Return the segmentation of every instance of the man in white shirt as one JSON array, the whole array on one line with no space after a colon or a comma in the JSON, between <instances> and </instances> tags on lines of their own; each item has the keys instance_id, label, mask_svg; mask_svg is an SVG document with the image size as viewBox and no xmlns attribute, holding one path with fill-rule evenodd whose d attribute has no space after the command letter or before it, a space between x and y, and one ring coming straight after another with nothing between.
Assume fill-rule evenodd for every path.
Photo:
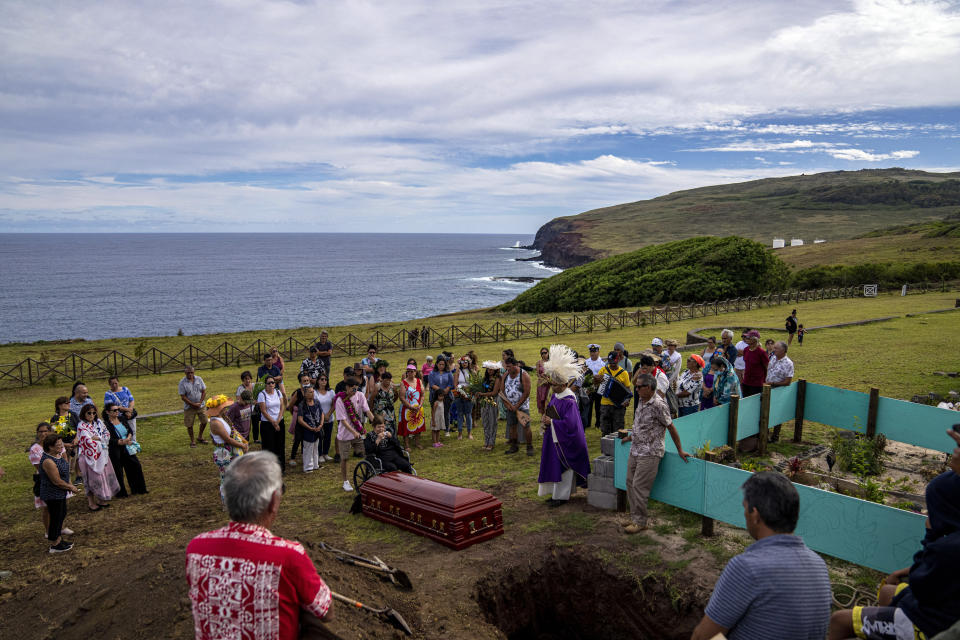
<instances>
[{"instance_id":1,"label":"man in white shirt","mask_svg":"<svg viewBox=\"0 0 960 640\"><path fill-rule=\"evenodd\" d=\"M741 335L741 340L737 342L735 346L737 350L738 355L733 364L735 372L742 384L745 369L745 362L743 355L744 350L748 348L749 344L746 342L747 330L745 330Z\"/></svg>"},{"instance_id":2,"label":"man in white shirt","mask_svg":"<svg viewBox=\"0 0 960 640\"><path fill-rule=\"evenodd\" d=\"M766 383L772 387L783 386L789 386L792 382L794 374L794 364L790 358L786 356L788 347L784 341L779 341L774 344L774 355L769 359L766 378ZM775 443L779 440L781 425L777 424L774 428L770 441Z\"/></svg>"},{"instance_id":3,"label":"man in white shirt","mask_svg":"<svg viewBox=\"0 0 960 640\"><path fill-rule=\"evenodd\" d=\"M666 349L666 353L661 355L663 359L663 363L661 367L667 375L670 383L671 387L676 388L676 383L682 368L682 357L679 351L677 351L678 343L675 339L669 339L665 341ZM670 365L664 366L668 361Z\"/></svg>"},{"instance_id":4,"label":"man in white shirt","mask_svg":"<svg viewBox=\"0 0 960 640\"><path fill-rule=\"evenodd\" d=\"M590 357L585 362L586 366L591 372L593 376L596 376L606 363L604 359L600 357L600 345L592 342L588 347ZM585 417L582 418L584 430L588 429L591 424L591 407L592 412L599 424L601 396L595 389L590 394L590 404L585 412Z\"/></svg>"}]
</instances>

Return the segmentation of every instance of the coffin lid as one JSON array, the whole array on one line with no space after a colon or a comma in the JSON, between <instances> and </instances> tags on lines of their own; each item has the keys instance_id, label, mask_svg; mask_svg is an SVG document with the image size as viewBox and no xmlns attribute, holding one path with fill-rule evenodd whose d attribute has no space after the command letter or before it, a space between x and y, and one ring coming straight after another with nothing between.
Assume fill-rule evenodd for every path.
<instances>
[{"instance_id":1,"label":"coffin lid","mask_svg":"<svg viewBox=\"0 0 960 640\"><path fill-rule=\"evenodd\" d=\"M388 472L369 479L361 485L361 494L372 494L394 498L405 504L417 504L437 510L448 511L452 515L461 514L481 506L486 506L493 502L499 505L500 501L490 494L479 490L459 487L399 472Z\"/></svg>"}]
</instances>

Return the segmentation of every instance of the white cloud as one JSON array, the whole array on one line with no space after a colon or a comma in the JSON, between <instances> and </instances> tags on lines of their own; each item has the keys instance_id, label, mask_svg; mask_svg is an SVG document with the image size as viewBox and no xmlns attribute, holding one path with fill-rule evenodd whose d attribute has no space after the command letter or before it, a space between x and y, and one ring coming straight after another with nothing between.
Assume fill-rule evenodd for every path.
<instances>
[{"instance_id":1,"label":"white cloud","mask_svg":"<svg viewBox=\"0 0 960 640\"><path fill-rule=\"evenodd\" d=\"M877 109L960 105L960 14L954 4L919 0L697 3L547 0L473 3L204 0L188 3L131 3L114 0L79 5L42 1L0 4L0 207L15 221L50 212L119 207L154 207L183 221L231 218L256 226L264 210L297 221L321 211L332 224L360 224L423 210L417 222L430 226L460 210L476 219L503 220L512 212L530 229L552 215L574 213L583 205L611 204L668 188L684 188L710 176L756 175L721 168L688 173L665 154L643 145L654 134L733 133L758 140L710 146L754 153L807 152L849 163L916 157L918 151L863 149L836 140L835 136L898 137L933 131L956 135L955 126L872 122L751 125L756 116L838 114ZM280 177L287 187L233 184L226 174L241 171ZM118 186L131 174L191 177L202 182ZM632 154L616 145L634 140Z\"/></svg>"},{"instance_id":2,"label":"white cloud","mask_svg":"<svg viewBox=\"0 0 960 640\"><path fill-rule=\"evenodd\" d=\"M887 153L877 153L849 147L843 144L826 142L815 142L807 140L795 140L791 142L772 142L758 141L733 143L718 147L710 147L696 150L701 151L724 152L765 152L824 153L841 160L872 162L894 159L904 159L913 158L920 154L918 150L898 150ZM762 161L762 158L754 158Z\"/></svg>"}]
</instances>

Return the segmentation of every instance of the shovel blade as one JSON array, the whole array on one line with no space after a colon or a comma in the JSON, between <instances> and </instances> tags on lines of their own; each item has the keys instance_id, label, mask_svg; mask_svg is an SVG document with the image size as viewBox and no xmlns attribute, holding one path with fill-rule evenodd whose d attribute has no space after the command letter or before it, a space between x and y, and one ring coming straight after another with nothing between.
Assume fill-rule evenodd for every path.
<instances>
[{"instance_id":1,"label":"shovel blade","mask_svg":"<svg viewBox=\"0 0 960 640\"><path fill-rule=\"evenodd\" d=\"M412 630L399 612L389 607L382 615L384 619L396 628L402 631L408 636L412 635Z\"/></svg>"}]
</instances>

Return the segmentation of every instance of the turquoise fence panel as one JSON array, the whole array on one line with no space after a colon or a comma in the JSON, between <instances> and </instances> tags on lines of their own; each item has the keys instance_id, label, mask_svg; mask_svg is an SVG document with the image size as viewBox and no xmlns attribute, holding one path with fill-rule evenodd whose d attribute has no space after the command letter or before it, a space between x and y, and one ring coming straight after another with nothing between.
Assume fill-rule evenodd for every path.
<instances>
[{"instance_id":1,"label":"turquoise fence panel","mask_svg":"<svg viewBox=\"0 0 960 640\"><path fill-rule=\"evenodd\" d=\"M709 441L711 449L726 444L729 408L726 404L676 419L674 423L680 437L682 445L687 452L691 453ZM666 438L668 450L675 451L668 433Z\"/></svg>"},{"instance_id":2,"label":"turquoise fence panel","mask_svg":"<svg viewBox=\"0 0 960 640\"><path fill-rule=\"evenodd\" d=\"M924 534L925 516L802 485L795 485L800 495L801 511L796 532L816 551L885 572L909 566ZM684 463L677 454L671 438L666 435L666 452L651 494L653 499L744 528L741 487L751 472L697 459ZM955 445L943 432L960 419L955 412L886 398L879 398L877 431L894 440L914 444L949 453ZM869 398L867 394L807 383L805 419L861 432L865 431ZM728 408L724 406L675 420L683 447L690 453L710 439L712 448L726 442ZM795 411L796 384L771 391L770 425L793 419ZM737 432L738 440L758 432L760 395L741 400ZM614 486L625 491L629 443L616 442Z\"/></svg>"},{"instance_id":3,"label":"turquoise fence panel","mask_svg":"<svg viewBox=\"0 0 960 640\"><path fill-rule=\"evenodd\" d=\"M614 485L616 489L626 490L626 484L627 466L630 444L618 440L615 444L614 462L615 466L614 473Z\"/></svg>"},{"instance_id":4,"label":"turquoise fence panel","mask_svg":"<svg viewBox=\"0 0 960 640\"><path fill-rule=\"evenodd\" d=\"M806 394L804 410L806 420L864 433L867 418L869 398L868 394L854 391L835 388L808 382L806 386Z\"/></svg>"},{"instance_id":5,"label":"turquoise fence panel","mask_svg":"<svg viewBox=\"0 0 960 640\"><path fill-rule=\"evenodd\" d=\"M685 464L676 453L666 453L662 460L658 471L657 480L650 495L656 500L698 513L702 513L704 508L704 489L705 483L704 470L707 463L702 459L689 458ZM619 489L626 490L627 463L631 444L618 440L615 449L615 463L614 486Z\"/></svg>"},{"instance_id":6,"label":"turquoise fence panel","mask_svg":"<svg viewBox=\"0 0 960 640\"><path fill-rule=\"evenodd\" d=\"M800 495L800 517L796 533L801 536L809 547L817 551L886 573L912 565L912 555L920 548L920 542L925 534L925 516L918 514L802 485L795 485Z\"/></svg>"},{"instance_id":7,"label":"turquoise fence panel","mask_svg":"<svg viewBox=\"0 0 960 640\"><path fill-rule=\"evenodd\" d=\"M738 441L758 433L759 429L761 394L756 394L746 398L741 398L738 411L737 438Z\"/></svg>"},{"instance_id":8,"label":"turquoise fence panel","mask_svg":"<svg viewBox=\"0 0 960 640\"><path fill-rule=\"evenodd\" d=\"M927 405L882 397L878 401L877 433L882 433L892 440L912 444L951 454L956 443L944 433L955 423L960 423L960 413Z\"/></svg>"},{"instance_id":9,"label":"turquoise fence panel","mask_svg":"<svg viewBox=\"0 0 960 640\"><path fill-rule=\"evenodd\" d=\"M771 389L771 404L769 422L770 427L795 419L797 391L797 383L795 382L785 387L775 387Z\"/></svg>"},{"instance_id":10,"label":"turquoise fence panel","mask_svg":"<svg viewBox=\"0 0 960 640\"><path fill-rule=\"evenodd\" d=\"M796 532L810 548L819 552L887 573L910 565L925 531L925 516L802 485L794 484L800 496L800 515ZM651 495L652 499L710 517L741 528L745 528L741 487L752 472L695 459L685 463L676 454L668 453L663 458ZM615 487L625 490L627 458L630 444L618 443L615 452Z\"/></svg>"},{"instance_id":11,"label":"turquoise fence panel","mask_svg":"<svg viewBox=\"0 0 960 640\"><path fill-rule=\"evenodd\" d=\"M705 468L709 465L701 459L689 458L686 463L675 453L666 453L662 460L658 472L658 479L651 492L651 497L656 500L682 508L695 513L703 513L704 507ZM628 450L630 445L624 445Z\"/></svg>"},{"instance_id":12,"label":"turquoise fence panel","mask_svg":"<svg viewBox=\"0 0 960 640\"><path fill-rule=\"evenodd\" d=\"M713 518L745 529L745 522L743 511L741 485L752 475L749 471L712 463L706 463L705 484L705 503L706 509L703 514Z\"/></svg>"}]
</instances>

